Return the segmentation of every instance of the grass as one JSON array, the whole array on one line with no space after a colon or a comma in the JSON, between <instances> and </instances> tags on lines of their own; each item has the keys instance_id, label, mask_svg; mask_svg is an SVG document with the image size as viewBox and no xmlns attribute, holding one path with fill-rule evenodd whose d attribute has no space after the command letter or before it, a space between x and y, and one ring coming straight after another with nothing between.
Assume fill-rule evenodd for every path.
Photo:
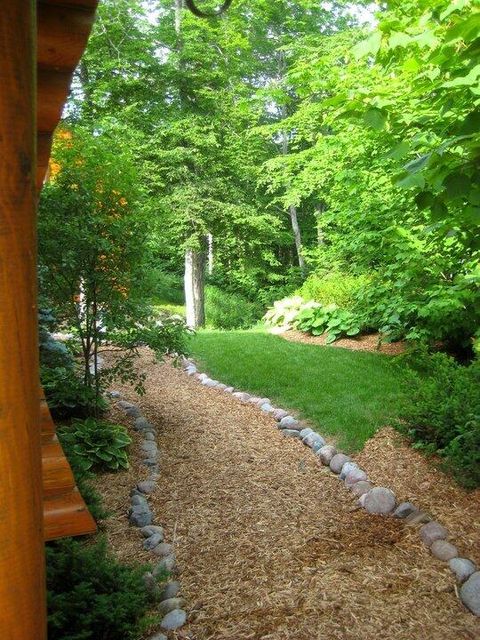
<instances>
[{"instance_id":1,"label":"grass","mask_svg":"<svg viewBox=\"0 0 480 640\"><path fill-rule=\"evenodd\" d=\"M256 395L269 397L274 405L294 411L300 417L307 420L320 432L333 437L341 448L347 451L359 450L378 428L387 424L398 415L402 397L402 368L385 355L350 351L345 349L293 343L258 329L245 331L223 331L205 330L200 332L192 339L191 348L192 355L213 378Z\"/></svg>"}]
</instances>

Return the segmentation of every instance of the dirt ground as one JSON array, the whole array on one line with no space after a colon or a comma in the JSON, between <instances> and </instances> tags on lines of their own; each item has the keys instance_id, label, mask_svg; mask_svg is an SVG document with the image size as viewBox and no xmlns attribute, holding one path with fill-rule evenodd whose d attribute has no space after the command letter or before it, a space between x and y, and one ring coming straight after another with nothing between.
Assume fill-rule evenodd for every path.
<instances>
[{"instance_id":1,"label":"dirt ground","mask_svg":"<svg viewBox=\"0 0 480 640\"><path fill-rule=\"evenodd\" d=\"M419 540L417 531L392 518L368 515L356 506L354 498L328 470L321 467L310 450L297 441L284 438L271 419L257 409L215 389L208 389L169 364L156 365L149 351L143 351L141 367L148 374L146 395L138 401L132 392L117 386L158 428L161 474L157 490L150 499L158 522L166 528L166 542L174 542L190 621L177 637L195 640L471 640L480 638L480 620L465 610L458 598L454 579L445 564L432 558ZM358 456L373 480L395 489L399 498L410 498L448 526L461 553L480 561L480 493L467 494L410 448L388 428L378 433ZM128 494L135 481L145 476L133 451L132 470L119 476L103 476L98 483L114 516L105 523L112 547L123 559L152 560L141 548L138 532L127 523ZM126 421L115 410L113 417Z\"/></svg>"},{"instance_id":2,"label":"dirt ground","mask_svg":"<svg viewBox=\"0 0 480 640\"><path fill-rule=\"evenodd\" d=\"M381 335L377 333L373 334L363 335L356 338L342 338L328 345L329 346L339 348L344 348L357 351L362 351L377 352L388 355L397 355L403 353L406 347L405 343L401 341L388 343L381 341ZM327 333L319 336L314 336L304 332L293 329L276 334L289 341L321 346L326 346Z\"/></svg>"}]
</instances>

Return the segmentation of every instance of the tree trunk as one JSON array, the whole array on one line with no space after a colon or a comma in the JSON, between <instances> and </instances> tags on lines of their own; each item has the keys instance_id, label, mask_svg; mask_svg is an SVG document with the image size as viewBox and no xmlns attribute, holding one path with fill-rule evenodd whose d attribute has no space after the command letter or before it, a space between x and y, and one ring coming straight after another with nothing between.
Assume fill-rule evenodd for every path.
<instances>
[{"instance_id":1,"label":"tree trunk","mask_svg":"<svg viewBox=\"0 0 480 640\"><path fill-rule=\"evenodd\" d=\"M323 202L322 202L316 206L316 216L317 238L317 244L319 247L325 245L325 239L323 230L321 224L321 218L325 210L325 206Z\"/></svg>"},{"instance_id":2,"label":"tree trunk","mask_svg":"<svg viewBox=\"0 0 480 640\"><path fill-rule=\"evenodd\" d=\"M208 241L208 275L212 275L213 272L214 258L213 235L210 232L207 237Z\"/></svg>"},{"instance_id":3,"label":"tree trunk","mask_svg":"<svg viewBox=\"0 0 480 640\"><path fill-rule=\"evenodd\" d=\"M196 329L205 326L205 314L204 291L206 257L205 252L188 248L185 253L185 268L184 283L185 291L186 321L189 328Z\"/></svg>"},{"instance_id":4,"label":"tree trunk","mask_svg":"<svg viewBox=\"0 0 480 640\"><path fill-rule=\"evenodd\" d=\"M289 213L293 232L297 254L299 266L303 274L305 271L305 261L302 252L301 232L298 223L297 214L297 210L295 206L291 205L289 208Z\"/></svg>"}]
</instances>

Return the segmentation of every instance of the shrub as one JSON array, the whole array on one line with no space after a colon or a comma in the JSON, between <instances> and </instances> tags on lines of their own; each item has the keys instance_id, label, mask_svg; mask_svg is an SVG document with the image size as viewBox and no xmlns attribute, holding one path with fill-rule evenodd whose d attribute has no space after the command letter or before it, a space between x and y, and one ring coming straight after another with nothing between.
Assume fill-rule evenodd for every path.
<instances>
[{"instance_id":1,"label":"shrub","mask_svg":"<svg viewBox=\"0 0 480 640\"><path fill-rule=\"evenodd\" d=\"M225 291L210 285L206 287L206 316L207 324L213 328L226 329L239 329L248 328L252 326L258 321L262 314L262 310L261 306L248 300L239 294Z\"/></svg>"},{"instance_id":2,"label":"shrub","mask_svg":"<svg viewBox=\"0 0 480 640\"><path fill-rule=\"evenodd\" d=\"M121 468L128 469L128 458L126 449L131 442L125 427L105 421L98 421L91 417L84 420L74 420L71 425L62 434L62 441L66 443L77 459L77 464L85 470L94 469L115 471Z\"/></svg>"},{"instance_id":3,"label":"shrub","mask_svg":"<svg viewBox=\"0 0 480 640\"><path fill-rule=\"evenodd\" d=\"M266 324L270 326L287 327L291 327L302 310L307 309L312 309L320 305L314 302L307 303L299 296L295 296L293 297L285 298L274 302L273 307L269 309L263 318Z\"/></svg>"},{"instance_id":4,"label":"shrub","mask_svg":"<svg viewBox=\"0 0 480 640\"><path fill-rule=\"evenodd\" d=\"M40 372L41 381L49 407L54 415L60 418L64 418L73 416L78 417L83 417L92 413L96 408L105 409L107 405L105 401L101 398L97 401L95 390L85 385L81 376L73 366L55 366L57 367L42 366Z\"/></svg>"},{"instance_id":5,"label":"shrub","mask_svg":"<svg viewBox=\"0 0 480 640\"><path fill-rule=\"evenodd\" d=\"M313 335L321 335L327 332L327 344L330 343L343 336L356 336L360 331L360 325L356 316L348 310L339 309L335 304L325 306L321 305L302 309L297 316L295 322L296 327L303 331L311 333Z\"/></svg>"},{"instance_id":6,"label":"shrub","mask_svg":"<svg viewBox=\"0 0 480 640\"><path fill-rule=\"evenodd\" d=\"M101 540L93 544L68 538L46 545L47 576L48 630L48 640L137 640L141 635L143 630L145 614L149 605L149 600L142 577L145 568L133 568L120 564L107 550L105 541Z\"/></svg>"},{"instance_id":7,"label":"shrub","mask_svg":"<svg viewBox=\"0 0 480 640\"><path fill-rule=\"evenodd\" d=\"M437 453L442 459L445 467L451 471L462 485L470 488L480 485L480 362L477 361L467 367L460 365L452 358L441 352L431 356L421 355L414 363L415 369L409 379L408 396L409 400L403 411L403 423L398 426L415 441L417 447L432 453Z\"/></svg>"},{"instance_id":8,"label":"shrub","mask_svg":"<svg viewBox=\"0 0 480 640\"><path fill-rule=\"evenodd\" d=\"M356 300L356 296L361 289L368 284L369 278L363 275L357 276L336 271L331 273L320 274L315 272L310 275L296 293L307 300L313 300L324 305L335 304L343 309L350 310L354 308Z\"/></svg>"}]
</instances>

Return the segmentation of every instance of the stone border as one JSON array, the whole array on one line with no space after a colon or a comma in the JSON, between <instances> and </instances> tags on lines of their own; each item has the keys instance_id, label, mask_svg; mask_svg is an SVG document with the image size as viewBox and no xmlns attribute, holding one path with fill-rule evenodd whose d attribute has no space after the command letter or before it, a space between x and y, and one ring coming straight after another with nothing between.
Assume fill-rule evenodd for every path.
<instances>
[{"instance_id":1,"label":"stone border","mask_svg":"<svg viewBox=\"0 0 480 640\"><path fill-rule=\"evenodd\" d=\"M420 538L435 558L447 563L460 586L459 593L460 599L467 609L476 616L480 616L480 572L470 559L458 557L458 549L447 540L448 530L435 520L426 512L421 510L410 502L397 503L395 494L388 488L374 486L363 469L347 455L336 450L335 446L327 444L324 438L311 428L307 427L282 408L275 408L268 398L261 398L211 379L206 373L199 373L193 360L183 358L183 368L187 375L196 379L207 388L213 388L229 394L246 404L252 404L273 418L285 437L297 438L313 451L322 465L327 466L357 498L357 504L371 514L391 516L401 519L409 526L422 525L419 530Z\"/></svg>"},{"instance_id":2,"label":"stone border","mask_svg":"<svg viewBox=\"0 0 480 640\"><path fill-rule=\"evenodd\" d=\"M154 516L148 502L148 497L157 487L157 481L160 476L159 453L156 441L157 431L156 427L145 418L136 405L121 399L121 394L116 391L110 391L109 396L118 400L117 406L123 410L126 415L134 419L134 429L141 434L142 438L140 447L143 457L142 464L147 467L149 474L147 479L137 483L130 492L131 504L128 515L130 524L138 528L143 538L142 545L145 550L149 551L157 557L158 561L152 571L144 574L144 581L147 591L159 597L160 603L157 609L162 617L160 623L161 630L166 632L178 630L186 623L187 615L184 609L185 601L179 595L181 591L181 583L176 580L171 580L163 584L158 582L158 578L164 576L176 576L179 572L174 551L173 545L165 542L163 527L154 523ZM167 636L162 633L155 633L149 640L167 640Z\"/></svg>"}]
</instances>

